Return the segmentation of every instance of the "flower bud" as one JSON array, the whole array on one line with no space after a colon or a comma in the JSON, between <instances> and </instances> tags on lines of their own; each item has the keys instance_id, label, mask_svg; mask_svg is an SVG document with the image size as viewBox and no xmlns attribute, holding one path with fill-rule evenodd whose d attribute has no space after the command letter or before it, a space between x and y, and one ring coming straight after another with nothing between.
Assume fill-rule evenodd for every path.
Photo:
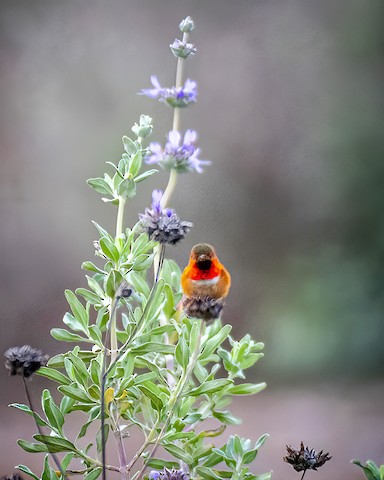
<instances>
[{"instance_id":1,"label":"flower bud","mask_svg":"<svg viewBox=\"0 0 384 480\"><path fill-rule=\"evenodd\" d=\"M184 42L178 39L174 39L176 40L171 44L170 43L170 48L172 52L175 57L187 58L189 55L193 55L196 53L196 49L194 45L195 44Z\"/></svg>"},{"instance_id":2,"label":"flower bud","mask_svg":"<svg viewBox=\"0 0 384 480\"><path fill-rule=\"evenodd\" d=\"M150 116L142 114L140 117L139 125L136 123L133 125L132 130L136 135L136 136L140 138L144 138L148 136L152 133L153 127L152 123L152 119Z\"/></svg>"},{"instance_id":3,"label":"flower bud","mask_svg":"<svg viewBox=\"0 0 384 480\"><path fill-rule=\"evenodd\" d=\"M183 19L179 25L179 28L181 32L186 33L190 32L195 29L195 25L191 17L189 16L184 19Z\"/></svg>"}]
</instances>

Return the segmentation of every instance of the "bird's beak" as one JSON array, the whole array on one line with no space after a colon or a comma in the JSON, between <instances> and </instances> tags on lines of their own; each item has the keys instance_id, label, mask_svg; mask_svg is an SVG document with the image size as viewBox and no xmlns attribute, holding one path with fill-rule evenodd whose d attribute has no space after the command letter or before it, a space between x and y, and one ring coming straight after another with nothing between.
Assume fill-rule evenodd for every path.
<instances>
[{"instance_id":1,"label":"bird's beak","mask_svg":"<svg viewBox=\"0 0 384 480\"><path fill-rule=\"evenodd\" d=\"M201 262L206 261L211 259L207 256L209 255L204 254L200 254L197 259L198 262Z\"/></svg>"}]
</instances>

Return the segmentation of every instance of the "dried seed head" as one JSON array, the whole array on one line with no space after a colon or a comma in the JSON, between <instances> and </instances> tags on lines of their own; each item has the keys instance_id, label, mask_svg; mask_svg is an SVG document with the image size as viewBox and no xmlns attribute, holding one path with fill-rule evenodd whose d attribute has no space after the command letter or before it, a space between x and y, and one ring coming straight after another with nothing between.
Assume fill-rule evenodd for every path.
<instances>
[{"instance_id":1,"label":"dried seed head","mask_svg":"<svg viewBox=\"0 0 384 480\"><path fill-rule=\"evenodd\" d=\"M20 475L16 473L17 474L9 475L2 476L0 480L23 480L23 477Z\"/></svg>"},{"instance_id":2,"label":"dried seed head","mask_svg":"<svg viewBox=\"0 0 384 480\"><path fill-rule=\"evenodd\" d=\"M328 452L323 454L323 449L319 452L304 446L302 441L299 450L294 449L289 445L286 446L288 455L282 458L284 461L292 465L295 470L299 472L299 471L308 470L310 469L315 470L331 459Z\"/></svg>"},{"instance_id":3,"label":"dried seed head","mask_svg":"<svg viewBox=\"0 0 384 480\"><path fill-rule=\"evenodd\" d=\"M5 366L10 371L10 375L20 375L25 377L29 377L36 371L43 366L45 366L48 360L48 355L43 355L41 350L35 349L28 345L26 345L19 347L12 347L7 350L4 355L6 357Z\"/></svg>"}]
</instances>

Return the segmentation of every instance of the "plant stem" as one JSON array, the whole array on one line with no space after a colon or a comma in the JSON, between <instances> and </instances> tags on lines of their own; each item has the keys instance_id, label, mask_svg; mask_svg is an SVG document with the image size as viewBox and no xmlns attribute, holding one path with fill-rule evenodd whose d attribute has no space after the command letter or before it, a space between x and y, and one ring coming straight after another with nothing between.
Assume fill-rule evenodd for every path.
<instances>
[{"instance_id":1,"label":"plant stem","mask_svg":"<svg viewBox=\"0 0 384 480\"><path fill-rule=\"evenodd\" d=\"M115 361L117 354L117 344L116 323L116 309L115 307L117 303L118 299L117 299L113 308L111 308L110 327L110 334L111 362L109 363L113 363Z\"/></svg>"},{"instance_id":2,"label":"plant stem","mask_svg":"<svg viewBox=\"0 0 384 480\"><path fill-rule=\"evenodd\" d=\"M124 197L120 196L119 199L118 209L116 225L116 238L120 237L122 235L123 229L123 223L124 209L126 201Z\"/></svg>"},{"instance_id":3,"label":"plant stem","mask_svg":"<svg viewBox=\"0 0 384 480\"><path fill-rule=\"evenodd\" d=\"M163 195L161 202L161 207L166 208L173 193L176 185L178 175L176 169L171 169L169 178L168 183ZM175 85L177 89L183 86L183 82L184 60L182 57L178 57L177 61L176 74L176 81ZM172 130L180 131L180 108L175 106L173 114L173 119ZM183 42L187 42L188 38L188 33L183 33Z\"/></svg>"},{"instance_id":4,"label":"plant stem","mask_svg":"<svg viewBox=\"0 0 384 480\"><path fill-rule=\"evenodd\" d=\"M110 332L112 328L113 319L115 316L116 307L120 297L116 297L111 303L110 318L110 325L106 333L104 349L103 356L101 376L101 428L102 450L102 479L106 480L106 443L104 427L105 425L105 388L106 384L107 356L107 347L109 339ZM112 337L111 339L111 347L112 345ZM116 330L115 332L114 332L116 337Z\"/></svg>"},{"instance_id":5,"label":"plant stem","mask_svg":"<svg viewBox=\"0 0 384 480\"><path fill-rule=\"evenodd\" d=\"M92 464L97 467L103 467L103 466L102 462L99 461L81 452L82 453L78 456L81 458L82 458L87 461L87 462ZM116 466L105 464L104 466L106 470L114 471L116 472L120 472L120 468Z\"/></svg>"},{"instance_id":6,"label":"plant stem","mask_svg":"<svg viewBox=\"0 0 384 480\"><path fill-rule=\"evenodd\" d=\"M300 480L303 480L305 474L307 470L305 469L302 476Z\"/></svg>"},{"instance_id":7,"label":"plant stem","mask_svg":"<svg viewBox=\"0 0 384 480\"><path fill-rule=\"evenodd\" d=\"M173 193L175 189L177 181L178 173L173 167L170 172L168 183L161 200L161 206L162 208L166 208Z\"/></svg>"},{"instance_id":8,"label":"plant stem","mask_svg":"<svg viewBox=\"0 0 384 480\"><path fill-rule=\"evenodd\" d=\"M119 421L118 417L114 419L115 426L114 431L114 435L116 443L118 456L119 460L121 478L124 480L128 479L127 468L127 461L126 454L120 428Z\"/></svg>"},{"instance_id":9,"label":"plant stem","mask_svg":"<svg viewBox=\"0 0 384 480\"><path fill-rule=\"evenodd\" d=\"M105 469L106 457L105 433L104 429L105 421L105 403L106 369L106 350L108 343L108 338L106 338L105 345L102 369L101 382L101 425L102 447L102 465L103 471L102 476L103 480L106 480L106 473ZM110 340L111 358L110 365L116 362L118 345L117 343L116 322L116 308L120 297L115 297L111 303L110 314L110 324L109 328ZM121 479L126 480L126 459L124 446L120 431L119 423L117 418L115 428L115 438L117 445L120 467ZM116 239L122 236L123 230L124 211L126 200L123 196L119 196L118 210L116 224ZM116 435L116 431L118 431L118 435Z\"/></svg>"},{"instance_id":10,"label":"plant stem","mask_svg":"<svg viewBox=\"0 0 384 480\"><path fill-rule=\"evenodd\" d=\"M32 399L30 395L26 380L24 375L22 375L22 378L25 391L30 410L33 412L33 417L35 421L36 426L40 435L43 435L43 433L40 426L37 421L38 420L34 417L36 412L33 406ZM67 478L64 474L61 464L58 458L55 454L56 453L50 453L63 479Z\"/></svg>"}]
</instances>

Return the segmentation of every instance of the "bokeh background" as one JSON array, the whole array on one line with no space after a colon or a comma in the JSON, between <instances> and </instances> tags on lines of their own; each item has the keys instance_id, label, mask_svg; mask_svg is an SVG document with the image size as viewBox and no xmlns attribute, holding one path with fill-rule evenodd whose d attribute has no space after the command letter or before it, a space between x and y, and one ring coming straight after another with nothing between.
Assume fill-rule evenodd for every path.
<instances>
[{"instance_id":1,"label":"bokeh background","mask_svg":"<svg viewBox=\"0 0 384 480\"><path fill-rule=\"evenodd\" d=\"M182 175L172 202L182 217L196 224L186 241L168 253L184 267L192 244L201 241L211 242L232 274L233 284L223 320L232 324L237 339L248 332L266 344L265 357L250 373L250 379L267 381L269 389L252 398L239 399L233 409L244 418L244 425L230 430L255 439L264 432L272 434L255 463L257 473L272 469L276 479L300 477L282 460L287 442L297 447L302 439L313 448L329 450L334 458L317 473L307 473L318 479L362 480L362 471L348 463L353 458L384 463L384 293L384 135L384 28L384 3L380 0L133 0L2 0L0 7L0 175L1 353L10 346L28 343L53 355L67 347L49 337L49 329L59 325L67 308L62 291L85 285L80 263L93 257L92 241L96 236L91 219L113 231L116 212L87 187L85 179L103 174L106 161L117 161L122 151L121 138L143 112L155 119L154 140L162 141L171 125L172 110L135 93L150 86L150 75L156 72L162 85L174 84L175 62L167 47L178 34L178 22L190 14L198 24L193 37L199 53L187 62L187 75L199 83L199 102L182 113L182 126L199 130L202 156L214 162L203 174ZM35 432L30 418L7 408L8 402L25 402L20 384L1 369L0 474L12 473L15 464L24 462L39 472L42 457L26 454L16 444L17 437L29 438ZM138 196L129 204L126 221L130 226L149 202L152 189L165 186L168 176L163 172L140 187ZM46 383L41 379L33 380L36 396Z\"/></svg>"}]
</instances>

